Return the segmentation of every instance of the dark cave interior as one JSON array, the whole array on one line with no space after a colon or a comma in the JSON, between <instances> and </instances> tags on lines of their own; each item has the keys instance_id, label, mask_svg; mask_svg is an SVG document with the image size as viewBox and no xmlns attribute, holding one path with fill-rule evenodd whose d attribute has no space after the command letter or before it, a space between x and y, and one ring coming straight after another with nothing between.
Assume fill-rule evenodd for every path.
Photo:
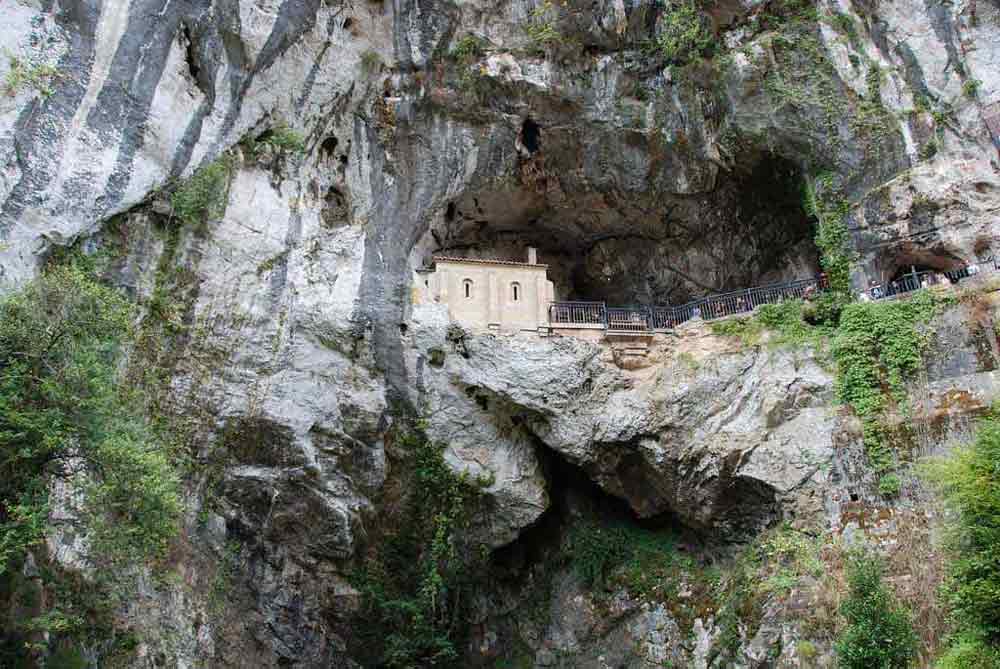
<instances>
[{"instance_id":1,"label":"dark cave interior","mask_svg":"<svg viewBox=\"0 0 1000 669\"><path fill-rule=\"evenodd\" d=\"M620 194L590 191L573 196L574 206L553 203L548 195L522 186L482 189L450 202L425 239L423 262L428 263L434 254L514 260L524 259L527 246L539 248L539 261L549 266L549 278L555 283L557 300L601 300L617 304L679 304L704 295L794 278L804 278L818 272L818 257L813 241L815 223L802 206L803 175L792 162L765 151L721 178L713 193L699 196L651 197L641 193L631 200ZM527 119L522 130L522 141L529 150L537 139Z\"/></svg>"}]
</instances>

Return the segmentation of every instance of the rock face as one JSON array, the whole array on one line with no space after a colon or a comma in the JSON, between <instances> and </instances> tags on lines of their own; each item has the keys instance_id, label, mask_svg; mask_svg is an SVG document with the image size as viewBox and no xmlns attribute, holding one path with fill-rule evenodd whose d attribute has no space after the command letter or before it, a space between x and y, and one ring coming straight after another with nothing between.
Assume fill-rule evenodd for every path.
<instances>
[{"instance_id":1,"label":"rock face","mask_svg":"<svg viewBox=\"0 0 1000 669\"><path fill-rule=\"evenodd\" d=\"M626 500L640 518L672 512L690 526L728 536L754 531L776 518L820 510L809 503L824 479L819 468L831 460L836 419L832 406L832 379L811 355L791 350L742 349L737 341L710 335L703 326L684 327L652 351L641 369L627 370L616 365L610 347L567 337L469 335L462 338L461 353L447 341L435 313L423 323L423 311L436 311L434 305L414 312L418 401L428 409L430 434L449 444L457 460L475 459L476 444L489 444L493 454L523 452L523 444L536 442L586 470L608 492ZM537 499L538 479L519 477L513 489L525 488L525 499ZM440 367L426 364L431 349L447 352ZM507 430L495 425L505 420Z\"/></svg>"},{"instance_id":2,"label":"rock face","mask_svg":"<svg viewBox=\"0 0 1000 669\"><path fill-rule=\"evenodd\" d=\"M191 551L176 589L143 588L133 605L145 635L136 666L354 666L347 649L358 594L347 581L348 566L377 522L390 469L385 440L399 410L420 413L454 469L488 478L489 510L473 529L490 549L509 546L553 506L549 460L568 461L645 520L668 514L715 541L743 540L779 518L806 528L838 514L827 490L848 475L833 453L858 444L847 420L832 409L832 376L812 353L740 345L693 325L668 337L639 366L624 365L605 347L572 339L498 336L454 330L441 310L410 305L413 271L436 252L519 257L525 245L537 245L562 298L675 303L713 291L815 273L814 220L800 205L803 180L828 182L847 207L858 283L916 265L944 269L993 252L1000 212L1000 6L997 1L779 4L732 0L709 3L702 17L707 43L670 52L679 8L646 0L582 2L384 0L380 2L218 0L202 4L131 0L80 3L14 0L5 7L0 36L9 47L0 65L0 287L29 281L53 250L72 245L112 259L106 274L147 306L166 297L178 332L150 329L175 411L189 417L205 479L192 485ZM197 225L181 224L168 193L220 156L228 165L224 212ZM675 620L653 607L602 633L646 641L641 667L679 659ZM205 592L222 564L235 573L243 616L212 616ZM551 645L601 667L595 645L563 643L575 633L556 630ZM301 152L267 142L283 126L302 136ZM955 375L946 362L936 363L935 392L945 398ZM968 365L970 394L993 388ZM693 645L708 644L713 632L703 626ZM533 660L540 666L557 663L542 650Z\"/></svg>"}]
</instances>

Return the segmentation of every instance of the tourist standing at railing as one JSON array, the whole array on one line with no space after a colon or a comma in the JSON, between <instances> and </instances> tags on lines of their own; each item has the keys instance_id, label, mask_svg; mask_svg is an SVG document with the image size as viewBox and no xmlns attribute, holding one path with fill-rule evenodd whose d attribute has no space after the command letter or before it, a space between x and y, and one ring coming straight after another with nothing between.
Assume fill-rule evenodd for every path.
<instances>
[{"instance_id":1,"label":"tourist standing at railing","mask_svg":"<svg viewBox=\"0 0 1000 669\"><path fill-rule=\"evenodd\" d=\"M873 300L881 299L884 295L883 289L880 283L877 280L873 279L870 282L870 295Z\"/></svg>"},{"instance_id":2,"label":"tourist standing at railing","mask_svg":"<svg viewBox=\"0 0 1000 669\"><path fill-rule=\"evenodd\" d=\"M702 315L701 310L698 306L693 306L691 314L692 312L691 318L694 319L701 319Z\"/></svg>"}]
</instances>

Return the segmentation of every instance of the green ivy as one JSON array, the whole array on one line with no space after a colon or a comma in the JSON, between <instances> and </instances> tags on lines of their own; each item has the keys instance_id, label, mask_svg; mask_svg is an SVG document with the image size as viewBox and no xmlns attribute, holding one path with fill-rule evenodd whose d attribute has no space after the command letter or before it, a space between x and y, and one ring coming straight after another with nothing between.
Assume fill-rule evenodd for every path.
<instances>
[{"instance_id":1,"label":"green ivy","mask_svg":"<svg viewBox=\"0 0 1000 669\"><path fill-rule=\"evenodd\" d=\"M887 432L880 419L891 400L905 409L905 384L920 367L927 338L920 328L936 313L938 306L934 296L929 291L919 291L909 299L894 301L853 303L844 307L832 347L838 370L836 386L838 397L842 402L851 406L862 421L865 448L875 472L880 475L888 474L894 465L894 456L888 441Z\"/></svg>"},{"instance_id":2,"label":"green ivy","mask_svg":"<svg viewBox=\"0 0 1000 669\"><path fill-rule=\"evenodd\" d=\"M842 301L850 300L850 271L854 259L849 232L845 223L849 208L849 204L834 183L834 175L830 173L822 173L814 179L805 181L803 185L803 207L806 213L817 220L815 243L820 252L821 267L826 274L831 292Z\"/></svg>"}]
</instances>

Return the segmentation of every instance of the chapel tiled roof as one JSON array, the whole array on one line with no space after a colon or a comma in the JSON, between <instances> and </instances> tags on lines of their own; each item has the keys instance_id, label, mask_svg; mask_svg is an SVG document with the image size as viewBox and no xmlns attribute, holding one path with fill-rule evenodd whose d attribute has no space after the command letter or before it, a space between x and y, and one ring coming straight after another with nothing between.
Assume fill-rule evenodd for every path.
<instances>
[{"instance_id":1,"label":"chapel tiled roof","mask_svg":"<svg viewBox=\"0 0 1000 669\"><path fill-rule=\"evenodd\" d=\"M547 268L548 264L538 263L533 264L520 261L483 258L473 258L446 256L434 256L433 261L461 262L481 264L496 264L514 266L532 267L541 268Z\"/></svg>"}]
</instances>

